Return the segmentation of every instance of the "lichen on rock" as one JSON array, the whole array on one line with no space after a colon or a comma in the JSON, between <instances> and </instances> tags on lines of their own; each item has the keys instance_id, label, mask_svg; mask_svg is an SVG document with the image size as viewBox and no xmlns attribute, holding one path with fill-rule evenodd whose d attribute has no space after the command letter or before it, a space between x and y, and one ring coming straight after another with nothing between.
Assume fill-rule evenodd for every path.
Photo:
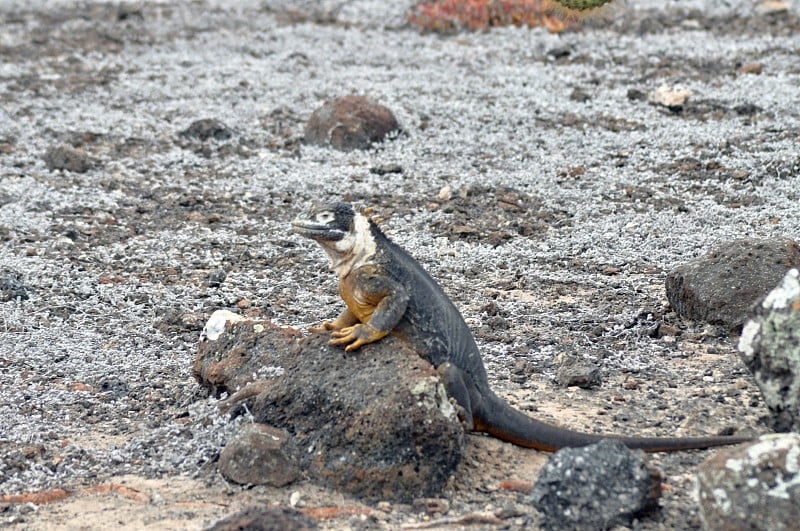
<instances>
[{"instance_id":1,"label":"lichen on rock","mask_svg":"<svg viewBox=\"0 0 800 531\"><path fill-rule=\"evenodd\" d=\"M754 315L743 328L738 347L745 363L752 373L772 414L771 427L777 431L800 431L800 274L797 269L792 269L785 276L778 287L772 290L757 308Z\"/></svg>"}]
</instances>

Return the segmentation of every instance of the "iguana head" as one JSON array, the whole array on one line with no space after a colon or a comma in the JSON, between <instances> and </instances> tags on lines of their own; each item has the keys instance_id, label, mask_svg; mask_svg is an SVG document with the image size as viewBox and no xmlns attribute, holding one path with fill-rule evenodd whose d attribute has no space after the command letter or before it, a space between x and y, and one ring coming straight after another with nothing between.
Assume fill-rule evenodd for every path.
<instances>
[{"instance_id":1,"label":"iguana head","mask_svg":"<svg viewBox=\"0 0 800 531\"><path fill-rule=\"evenodd\" d=\"M355 212L347 203L331 203L320 206L316 206L292 220L293 230L301 235L322 243L339 241L343 239L354 230Z\"/></svg>"},{"instance_id":2,"label":"iguana head","mask_svg":"<svg viewBox=\"0 0 800 531\"><path fill-rule=\"evenodd\" d=\"M331 263L331 267L341 276L345 276L352 268L361 266L368 262L376 252L376 243L372 232L370 220L364 215L355 211L351 206L345 203L330 203L312 208L292 221L293 230L300 235L317 241L327 253Z\"/></svg>"}]
</instances>

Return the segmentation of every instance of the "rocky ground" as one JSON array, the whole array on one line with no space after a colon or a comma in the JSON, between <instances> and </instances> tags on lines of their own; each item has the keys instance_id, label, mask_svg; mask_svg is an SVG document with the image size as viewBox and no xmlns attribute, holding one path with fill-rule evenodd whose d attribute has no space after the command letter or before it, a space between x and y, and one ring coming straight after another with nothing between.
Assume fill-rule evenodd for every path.
<instances>
[{"instance_id":1,"label":"rocky ground","mask_svg":"<svg viewBox=\"0 0 800 531\"><path fill-rule=\"evenodd\" d=\"M660 435L766 431L757 419L767 412L726 330L680 320L668 307L664 293L666 271L735 236L800 236L798 215L800 43L797 7L775 12L777 3L636 1L577 30L554 35L540 29L503 28L480 33L422 34L404 22L408 2L349 1L139 2L125 4L60 1L0 3L0 419L0 523L12 529L200 529L244 507L271 504L302 506L326 528L521 527L536 524L536 514L509 480L532 481L548 456L479 436L469 436L466 457L438 502L369 505L303 480L284 488L243 488L225 483L215 469L220 449L247 417L229 418L190 376L199 332L212 311L222 308L303 328L339 312L334 282L320 250L290 233L287 222L311 201L342 198L377 207L389 233L423 263L455 301L478 338L494 388L508 401L535 416L582 430ZM369 96L393 109L405 132L371 151L343 153L301 144L304 121L325 100L351 92ZM700 524L691 494L693 470L707 452L653 456L668 480L661 510L633 524L636 529L694 529ZM597 364L602 384L590 390L559 387L554 376L567 359ZM190 128L199 119L216 119L214 127ZM669 104L662 96L687 94L688 100Z\"/></svg>"}]
</instances>

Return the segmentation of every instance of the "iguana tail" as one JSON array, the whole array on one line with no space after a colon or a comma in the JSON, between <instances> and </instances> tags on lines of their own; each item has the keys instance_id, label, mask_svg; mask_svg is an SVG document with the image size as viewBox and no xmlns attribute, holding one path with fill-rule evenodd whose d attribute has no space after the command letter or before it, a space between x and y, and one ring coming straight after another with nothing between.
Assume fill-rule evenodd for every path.
<instances>
[{"instance_id":1,"label":"iguana tail","mask_svg":"<svg viewBox=\"0 0 800 531\"><path fill-rule=\"evenodd\" d=\"M749 441L754 437L742 436L676 437L663 438L655 437L633 437L582 433L540 422L515 409L492 393L492 396L484 396L485 400L481 408L486 411L473 411L474 427L475 431L484 431L502 440L524 447L551 452L566 447L579 447L589 445L604 439L616 440L633 449L640 449L646 452L664 452L706 448L718 446L737 444Z\"/></svg>"}]
</instances>

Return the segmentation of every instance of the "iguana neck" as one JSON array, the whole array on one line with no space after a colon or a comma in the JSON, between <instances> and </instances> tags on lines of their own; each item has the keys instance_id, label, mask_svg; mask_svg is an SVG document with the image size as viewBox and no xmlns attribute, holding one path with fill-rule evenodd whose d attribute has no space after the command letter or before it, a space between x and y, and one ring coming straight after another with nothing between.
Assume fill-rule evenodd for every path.
<instances>
[{"instance_id":1,"label":"iguana neck","mask_svg":"<svg viewBox=\"0 0 800 531\"><path fill-rule=\"evenodd\" d=\"M377 246L371 230L370 223L367 217L361 214L356 214L354 218L353 230L342 239L334 242L324 242L322 246L329 258L331 270L335 272L340 279L346 277L350 272L371 262L376 252Z\"/></svg>"}]
</instances>

